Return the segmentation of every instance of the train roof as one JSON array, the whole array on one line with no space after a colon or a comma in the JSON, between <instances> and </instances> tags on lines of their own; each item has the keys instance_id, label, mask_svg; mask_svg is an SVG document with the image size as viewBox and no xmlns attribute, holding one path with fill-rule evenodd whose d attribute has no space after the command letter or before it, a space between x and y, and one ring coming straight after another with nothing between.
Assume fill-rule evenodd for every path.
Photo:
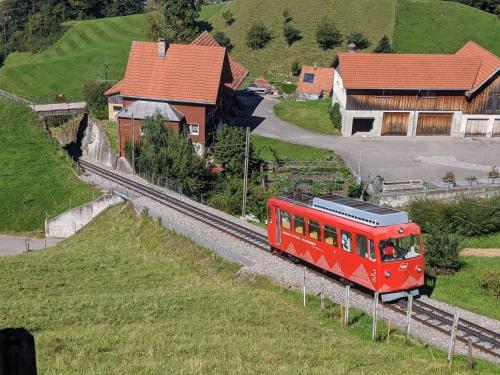
<instances>
[{"instance_id":1,"label":"train roof","mask_svg":"<svg viewBox=\"0 0 500 375\"><path fill-rule=\"evenodd\" d=\"M374 227L381 227L393 225L406 224L410 222L406 212L393 209L350 198L338 195L331 195L322 197L310 197L308 206L312 208L367 225ZM295 199L287 197L281 197L281 199L295 201ZM302 198L298 203L305 204Z\"/></svg>"}]
</instances>

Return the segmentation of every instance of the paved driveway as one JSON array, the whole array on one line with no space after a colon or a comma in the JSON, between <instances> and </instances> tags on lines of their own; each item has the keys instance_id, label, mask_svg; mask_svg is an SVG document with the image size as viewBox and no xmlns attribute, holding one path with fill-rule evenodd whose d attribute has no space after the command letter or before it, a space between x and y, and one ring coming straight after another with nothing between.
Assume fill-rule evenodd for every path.
<instances>
[{"instance_id":1,"label":"paved driveway","mask_svg":"<svg viewBox=\"0 0 500 375\"><path fill-rule=\"evenodd\" d=\"M500 137L494 138L409 137L378 137L364 138L355 136L346 138L325 135L303 129L279 119L274 113L273 106L278 103L278 99L252 96L242 96L241 98L248 111L248 116L233 121L239 124L251 127L254 134L282 140L288 142L334 150L339 153L351 168L357 172L361 155L361 175L365 178L369 176L381 175L388 181L394 181L406 179L420 179L439 184L441 179L448 171L452 170L458 179L473 175L486 178L488 170L494 165L500 166Z\"/></svg>"},{"instance_id":2,"label":"paved driveway","mask_svg":"<svg viewBox=\"0 0 500 375\"><path fill-rule=\"evenodd\" d=\"M0 256L15 255L23 254L26 250L29 243L29 250L38 250L54 246L63 239L37 239L22 237L4 236L0 236Z\"/></svg>"}]
</instances>

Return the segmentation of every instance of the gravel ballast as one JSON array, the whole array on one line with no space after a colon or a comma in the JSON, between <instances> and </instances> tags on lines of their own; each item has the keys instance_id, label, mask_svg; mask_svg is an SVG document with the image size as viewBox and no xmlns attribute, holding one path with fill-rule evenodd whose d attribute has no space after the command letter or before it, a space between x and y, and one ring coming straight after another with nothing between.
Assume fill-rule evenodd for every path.
<instances>
[{"instance_id":1,"label":"gravel ballast","mask_svg":"<svg viewBox=\"0 0 500 375\"><path fill-rule=\"evenodd\" d=\"M129 198L138 214L146 210L151 218L161 221L163 226L177 233L185 236L202 246L212 250L226 259L242 266L241 272L250 273L269 277L284 286L298 289L302 288L303 271L304 267L293 263L241 241L212 227L205 226L199 221L146 197L127 191L124 187L92 173L86 173L81 177L87 182L98 185L107 190L111 190ZM237 224L244 225L262 234L267 234L265 229L206 206L173 192L150 184L141 178L133 175L118 173L123 176L150 186L168 195L172 195L204 210L218 215ZM444 350L448 350L449 336L436 331L412 319L410 335L421 341ZM496 332L500 332L500 322L459 308L461 317ZM379 319L391 322L391 326L404 330L406 323L406 317L379 304L378 315ZM344 288L336 283L329 281L324 281L324 292L326 297L337 303L343 303L344 297ZM366 299L351 288L351 298L350 305L370 315L372 314L373 300ZM306 292L311 295L316 295L321 292L323 278L310 271L306 271ZM458 308L422 296L422 301L433 305L453 314ZM474 356L483 358L499 363L499 359L478 351L474 349ZM467 354L467 346L456 340L455 353Z\"/></svg>"}]
</instances>

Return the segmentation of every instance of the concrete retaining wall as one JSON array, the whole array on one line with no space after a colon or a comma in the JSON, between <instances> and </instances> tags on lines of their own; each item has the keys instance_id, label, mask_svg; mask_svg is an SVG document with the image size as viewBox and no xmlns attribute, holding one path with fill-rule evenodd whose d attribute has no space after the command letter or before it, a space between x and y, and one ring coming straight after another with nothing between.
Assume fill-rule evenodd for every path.
<instances>
[{"instance_id":1,"label":"concrete retaining wall","mask_svg":"<svg viewBox=\"0 0 500 375\"><path fill-rule=\"evenodd\" d=\"M45 226L45 233L47 238L67 238L71 236L93 220L98 215L108 208L121 202L123 200L119 197L111 194L106 194L96 200L70 210L46 221Z\"/></svg>"},{"instance_id":2,"label":"concrete retaining wall","mask_svg":"<svg viewBox=\"0 0 500 375\"><path fill-rule=\"evenodd\" d=\"M463 197L488 198L500 195L500 185L484 185L476 187L458 187L447 190L445 189L422 191L412 192L406 192L383 194L378 197L378 204L391 207L402 207L406 206L415 199L423 198L434 199L442 201L453 201Z\"/></svg>"}]
</instances>

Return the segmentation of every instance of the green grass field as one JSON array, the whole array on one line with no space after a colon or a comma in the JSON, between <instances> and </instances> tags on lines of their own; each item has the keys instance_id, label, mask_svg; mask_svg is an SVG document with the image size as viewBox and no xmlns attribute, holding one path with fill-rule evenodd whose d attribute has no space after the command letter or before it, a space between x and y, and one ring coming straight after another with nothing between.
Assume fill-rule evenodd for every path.
<instances>
[{"instance_id":1,"label":"green grass field","mask_svg":"<svg viewBox=\"0 0 500 375\"><path fill-rule=\"evenodd\" d=\"M273 108L277 116L286 121L306 129L325 134L334 135L340 135L339 131L333 127L332 123L329 116L328 109L331 102L331 98L321 99L323 100L309 101L297 101L293 99L284 99Z\"/></svg>"},{"instance_id":2,"label":"green grass field","mask_svg":"<svg viewBox=\"0 0 500 375\"><path fill-rule=\"evenodd\" d=\"M438 276L435 287L432 293L431 297L463 308L472 311L489 316L496 319L500 319L500 303L499 299L490 294L480 286L479 276L484 272L500 268L500 257L481 257L467 256L459 258L463 263L463 268L455 274L450 276Z\"/></svg>"},{"instance_id":3,"label":"green grass field","mask_svg":"<svg viewBox=\"0 0 500 375\"><path fill-rule=\"evenodd\" d=\"M273 154L270 150L274 150L280 159L295 161L325 160L329 157L335 157L336 155L333 151L312 147L294 144L265 137L254 135L250 137L255 149L258 153L260 157L267 161L274 161Z\"/></svg>"},{"instance_id":4,"label":"green grass field","mask_svg":"<svg viewBox=\"0 0 500 375\"><path fill-rule=\"evenodd\" d=\"M14 53L9 55L4 66L0 70L0 88L16 93L33 101L42 102L53 101L58 93L62 93L70 100L81 100L81 88L86 81L105 78L105 64L109 63L108 78L118 80L123 78L132 41L137 40L145 40L144 31L144 15L134 15L129 16L83 21L74 21L65 23L67 30L56 44L39 54L33 55L29 53ZM225 5L223 3L204 6L199 19L207 21Z\"/></svg>"},{"instance_id":5,"label":"green grass field","mask_svg":"<svg viewBox=\"0 0 500 375\"><path fill-rule=\"evenodd\" d=\"M281 288L265 279L238 275L236 266L183 238L166 231L143 217L137 218L130 206L120 205L103 214L74 237L49 250L31 253L16 257L0 258L0 327L25 327L35 334L39 374L154 374L175 373L232 374L236 373L279 374L385 373L418 374L467 373L465 358L458 358L448 371L445 353L403 338L402 334L393 331L389 350L384 341L371 343L370 317L353 311L353 325L342 329L337 318L339 309L328 304L328 313L320 313L317 298L312 296L307 308L302 307L300 293ZM478 360L474 373L494 373L500 370L493 365ZM383 335L386 328L381 324L379 333Z\"/></svg>"},{"instance_id":6,"label":"green grass field","mask_svg":"<svg viewBox=\"0 0 500 375\"><path fill-rule=\"evenodd\" d=\"M77 205L90 201L93 196L93 190L87 185L79 180L72 172L70 163L63 152L59 151L48 141L34 115L28 107L0 99L0 233L11 232L26 232L37 231L43 228L46 213L51 217Z\"/></svg>"},{"instance_id":7,"label":"green grass field","mask_svg":"<svg viewBox=\"0 0 500 375\"><path fill-rule=\"evenodd\" d=\"M472 248L500 248L500 232L492 234L474 237L465 238L462 242L463 247Z\"/></svg>"},{"instance_id":8,"label":"green grass field","mask_svg":"<svg viewBox=\"0 0 500 375\"><path fill-rule=\"evenodd\" d=\"M397 52L406 53L454 53L471 39L500 56L500 21L497 16L480 10L451 1L431 0L422 1L414 0L398 0L396 10L396 22L394 34L394 45Z\"/></svg>"}]
</instances>

